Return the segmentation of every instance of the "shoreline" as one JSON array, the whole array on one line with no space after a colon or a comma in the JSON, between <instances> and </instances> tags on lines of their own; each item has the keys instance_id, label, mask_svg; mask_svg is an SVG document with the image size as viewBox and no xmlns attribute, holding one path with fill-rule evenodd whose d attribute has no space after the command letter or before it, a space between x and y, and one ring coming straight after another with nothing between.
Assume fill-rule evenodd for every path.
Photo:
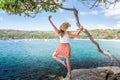
<instances>
[{"instance_id":1,"label":"shoreline","mask_svg":"<svg viewBox=\"0 0 120 80\"><path fill-rule=\"evenodd\" d=\"M60 40L58 39L8 39L4 40L0 40L1 41L20 41L18 40L22 41L20 40L27 41L40 40L46 40L44 41L53 40ZM95 39L93 40L100 41L120 41L120 39ZM91 40L89 39L69 39L72 40Z\"/></svg>"}]
</instances>

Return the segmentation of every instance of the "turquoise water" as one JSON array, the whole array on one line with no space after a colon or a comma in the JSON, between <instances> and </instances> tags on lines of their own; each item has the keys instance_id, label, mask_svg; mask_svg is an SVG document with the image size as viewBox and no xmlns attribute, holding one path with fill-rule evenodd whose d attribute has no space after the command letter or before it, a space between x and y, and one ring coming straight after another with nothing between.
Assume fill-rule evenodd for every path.
<instances>
[{"instance_id":1,"label":"turquoise water","mask_svg":"<svg viewBox=\"0 0 120 80\"><path fill-rule=\"evenodd\" d=\"M0 80L15 79L15 78L22 79L27 79L29 78L33 80L36 79L41 79L44 77L46 77L46 75L53 74L60 76L65 76L67 71L66 68L51 58L52 54L58 45L59 44L59 40L4 40L0 40ZM71 40L70 45L71 43L72 52L71 59L71 63L72 69L81 68L92 68L102 66L117 65L115 62L111 61L108 57L101 54L97 52L95 45L93 44L88 40ZM98 40L98 41L103 49L106 50L110 50L113 54L115 56L120 60L120 41L108 41ZM64 58L63 60L65 60Z\"/></svg>"}]
</instances>

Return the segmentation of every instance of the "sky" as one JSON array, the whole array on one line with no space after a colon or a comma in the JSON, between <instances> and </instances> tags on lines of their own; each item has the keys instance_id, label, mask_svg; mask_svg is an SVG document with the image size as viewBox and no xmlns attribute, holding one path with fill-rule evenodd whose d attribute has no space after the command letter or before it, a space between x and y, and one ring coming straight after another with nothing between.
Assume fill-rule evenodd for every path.
<instances>
[{"instance_id":1,"label":"sky","mask_svg":"<svg viewBox=\"0 0 120 80\"><path fill-rule=\"evenodd\" d=\"M48 16L50 15L52 16L52 20L55 25L59 28L60 25L64 22L68 22L72 25L71 26L70 30L75 30L79 28L76 25L76 21L73 12L69 11L61 10L63 9L58 9L56 13L48 12L46 12L42 11L41 13L37 14L35 18L27 17L26 18L23 14L22 16L16 15L10 15L5 12L1 10L0 11L0 29L6 29L23 30L36 30L45 31L49 31L53 30L53 29L48 20ZM79 10L78 16L79 15L80 22L84 27L85 28L89 30L94 29L120 29L120 2L117 3L116 6L112 5L107 9L103 6L105 5L101 6L95 7L91 9L86 6L80 2L76 0L67 0L67 2L64 2L63 5L65 7L74 7Z\"/></svg>"}]
</instances>

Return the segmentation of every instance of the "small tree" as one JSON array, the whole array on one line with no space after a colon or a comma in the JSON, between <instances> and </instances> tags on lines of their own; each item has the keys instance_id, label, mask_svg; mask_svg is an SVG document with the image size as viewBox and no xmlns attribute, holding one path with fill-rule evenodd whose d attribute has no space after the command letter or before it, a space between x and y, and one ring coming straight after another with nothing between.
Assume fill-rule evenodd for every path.
<instances>
[{"instance_id":1,"label":"small tree","mask_svg":"<svg viewBox=\"0 0 120 80\"><path fill-rule=\"evenodd\" d=\"M58 8L64 9L65 10L72 11L74 12L75 20L76 18L76 23L81 25L79 19L78 15L78 11L75 7L67 8L63 7L63 2L68 1L66 0L1 0L0 3L0 8L5 11L9 14L13 14L20 15L24 14L26 16L31 17L35 17L36 15L37 14L42 12L40 11L52 12L56 12ZM118 0L110 1L112 0L108 1L110 0L78 0L78 2L80 2L89 7L90 8L96 7L100 5L100 4L104 4L106 8L109 8L110 5L113 4L115 5ZM98 51L103 54L109 57L113 60L117 61L120 64L119 60L108 51L106 51L102 50L97 42L96 42L88 31L88 30L84 28L83 32L87 35L92 42L92 43L96 45Z\"/></svg>"}]
</instances>

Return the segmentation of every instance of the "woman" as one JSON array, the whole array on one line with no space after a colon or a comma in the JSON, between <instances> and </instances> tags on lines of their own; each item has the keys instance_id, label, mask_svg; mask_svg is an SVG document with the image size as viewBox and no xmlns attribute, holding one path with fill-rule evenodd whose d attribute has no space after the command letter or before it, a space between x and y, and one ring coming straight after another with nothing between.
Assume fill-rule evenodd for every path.
<instances>
[{"instance_id":1,"label":"woman","mask_svg":"<svg viewBox=\"0 0 120 80\"><path fill-rule=\"evenodd\" d=\"M68 72L68 74L67 74L71 80L71 67L70 63L71 49L69 42L69 36L78 36L79 34L83 29L83 27L79 25L77 26L81 28L79 30L75 32L67 31L67 30L70 26L70 24L66 22L62 24L59 28L59 29L55 26L51 20L51 16L49 16L48 19L50 22L50 23L53 27L55 31L58 35L60 39L60 43L55 51L52 56L54 59L62 64L67 68ZM66 58L66 63L59 58L59 57L63 57Z\"/></svg>"}]
</instances>

